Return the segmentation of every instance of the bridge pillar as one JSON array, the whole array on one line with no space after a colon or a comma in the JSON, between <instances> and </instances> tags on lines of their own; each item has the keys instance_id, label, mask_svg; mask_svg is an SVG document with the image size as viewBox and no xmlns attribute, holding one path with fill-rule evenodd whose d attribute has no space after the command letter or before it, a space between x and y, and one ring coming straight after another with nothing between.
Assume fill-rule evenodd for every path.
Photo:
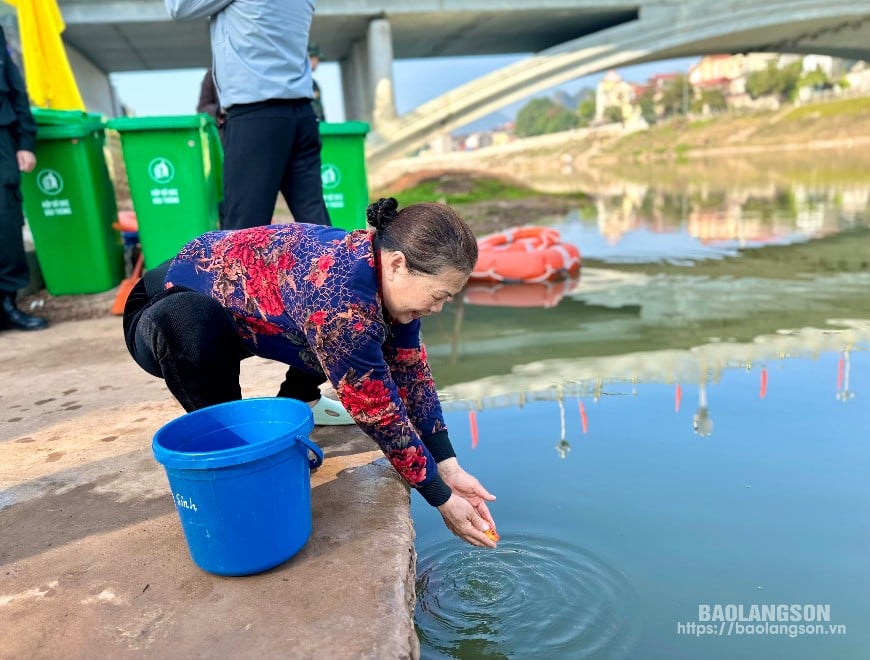
<instances>
[{"instance_id":1,"label":"bridge pillar","mask_svg":"<svg viewBox=\"0 0 870 660\"><path fill-rule=\"evenodd\" d=\"M373 103L372 108L372 126L375 131L381 125L395 121L397 115L394 95L393 70L393 54L391 28L388 19L374 19L368 25L368 62Z\"/></svg>"},{"instance_id":2,"label":"bridge pillar","mask_svg":"<svg viewBox=\"0 0 870 660\"><path fill-rule=\"evenodd\" d=\"M80 93L87 110L91 112L96 112L110 117L114 117L122 114L121 104L108 74L100 69L69 44L64 44L68 57Z\"/></svg>"},{"instance_id":3,"label":"bridge pillar","mask_svg":"<svg viewBox=\"0 0 870 660\"><path fill-rule=\"evenodd\" d=\"M373 102L369 86L370 75L369 70L367 39L358 39L351 43L349 56L340 60L340 65L345 114L346 120L355 120L371 122Z\"/></svg>"}]
</instances>

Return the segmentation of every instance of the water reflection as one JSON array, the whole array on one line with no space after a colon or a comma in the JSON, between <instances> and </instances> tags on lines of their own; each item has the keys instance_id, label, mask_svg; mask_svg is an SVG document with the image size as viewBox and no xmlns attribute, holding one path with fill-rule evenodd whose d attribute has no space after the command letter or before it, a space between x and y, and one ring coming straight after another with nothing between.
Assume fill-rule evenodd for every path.
<instances>
[{"instance_id":1,"label":"water reflection","mask_svg":"<svg viewBox=\"0 0 870 660\"><path fill-rule=\"evenodd\" d=\"M779 185L772 183L750 187L718 189L707 186L692 187L675 192L640 184L622 184L609 191L605 189L594 197L594 213L573 211L556 225L565 240L579 246L584 258L604 259L613 262L653 262L686 263L694 260L719 258L736 255L738 249L807 241L870 224L870 186L857 184L838 186Z\"/></svg>"},{"instance_id":2,"label":"water reflection","mask_svg":"<svg viewBox=\"0 0 870 660\"><path fill-rule=\"evenodd\" d=\"M472 447L476 448L481 434L477 412L505 407L522 408L532 402L555 401L558 407L561 433L556 446L560 457L565 458L571 449L566 437L565 400L576 400L583 435L588 432L589 422L584 399L595 405L604 396L638 396L638 383L672 383L674 387L673 409L676 414L681 411L684 385L697 389L697 401L691 424L695 435L706 437L713 434L714 426L707 385L720 383L727 371L740 371L759 374L751 386L761 401L769 394L769 370L771 365L782 367L785 361L834 351L839 354L836 374L830 373L830 385L833 397L842 402L852 401L857 394L850 388L852 352L870 350L870 321L838 319L837 326L822 330L807 328L758 337L751 343L716 342L697 346L687 350L666 350L615 356L551 360L515 365L508 376L491 376L446 387L441 391L444 411L468 410Z\"/></svg>"},{"instance_id":3,"label":"water reflection","mask_svg":"<svg viewBox=\"0 0 870 660\"><path fill-rule=\"evenodd\" d=\"M855 397L855 393L850 390L850 373L851 363L849 350L844 350L838 362L838 367L837 390L836 398L843 402L847 402Z\"/></svg>"},{"instance_id":4,"label":"water reflection","mask_svg":"<svg viewBox=\"0 0 870 660\"><path fill-rule=\"evenodd\" d=\"M464 304L473 305L520 308L528 307L541 308L551 308L557 306L565 295L575 290L579 281L579 277L556 281L532 283L513 283L509 284L471 281L462 292L461 300Z\"/></svg>"},{"instance_id":5,"label":"water reflection","mask_svg":"<svg viewBox=\"0 0 870 660\"><path fill-rule=\"evenodd\" d=\"M842 350L843 346L831 346L824 338L846 329L859 342L864 336L861 318L870 318L866 291L870 290L870 273L843 274L772 281L760 278L694 278L687 276L630 274L587 269L555 307L546 308L470 305L461 297L440 315L426 320L423 332L436 380L447 395L465 398L478 393L454 388L478 381L477 391L490 393L531 388L515 385L533 378L537 390L589 375L604 378L610 370L598 359L609 356L636 363L638 369L652 361L676 380L689 351L721 361L734 360L752 363L769 356L772 346L782 346L782 350L810 351L817 340L832 350ZM699 374L702 366L696 361L695 369Z\"/></svg>"},{"instance_id":6,"label":"water reflection","mask_svg":"<svg viewBox=\"0 0 870 660\"><path fill-rule=\"evenodd\" d=\"M696 434L702 437L711 435L713 431L713 423L711 419L707 402L706 389L706 382L700 382L698 390L698 407L693 417L693 429Z\"/></svg>"}]
</instances>

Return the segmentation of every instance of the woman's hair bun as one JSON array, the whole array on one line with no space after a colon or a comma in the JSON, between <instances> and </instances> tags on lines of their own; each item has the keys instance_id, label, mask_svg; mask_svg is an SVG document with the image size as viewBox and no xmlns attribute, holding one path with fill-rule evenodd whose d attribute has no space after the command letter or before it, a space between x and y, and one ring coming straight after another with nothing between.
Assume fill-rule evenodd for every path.
<instances>
[{"instance_id":1,"label":"woman's hair bun","mask_svg":"<svg viewBox=\"0 0 870 660\"><path fill-rule=\"evenodd\" d=\"M385 228L397 215L398 203L395 198L381 198L367 207L366 214L368 223L377 230Z\"/></svg>"}]
</instances>

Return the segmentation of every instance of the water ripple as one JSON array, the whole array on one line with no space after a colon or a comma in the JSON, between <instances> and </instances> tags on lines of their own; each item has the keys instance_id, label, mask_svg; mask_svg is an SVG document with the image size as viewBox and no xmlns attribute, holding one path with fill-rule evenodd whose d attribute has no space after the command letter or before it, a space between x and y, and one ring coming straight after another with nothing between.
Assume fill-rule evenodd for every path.
<instances>
[{"instance_id":1,"label":"water ripple","mask_svg":"<svg viewBox=\"0 0 870 660\"><path fill-rule=\"evenodd\" d=\"M555 539L511 534L500 542L497 550L482 550L459 545L452 540L423 549L418 560L416 623L421 644L422 657L479 658L627 658L633 644L633 593L623 574L586 550Z\"/></svg>"}]
</instances>

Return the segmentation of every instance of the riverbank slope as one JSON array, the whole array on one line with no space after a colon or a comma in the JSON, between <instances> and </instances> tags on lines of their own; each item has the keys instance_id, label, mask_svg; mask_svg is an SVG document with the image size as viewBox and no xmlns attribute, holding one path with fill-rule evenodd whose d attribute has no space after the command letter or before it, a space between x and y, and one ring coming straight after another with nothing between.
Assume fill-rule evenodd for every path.
<instances>
[{"instance_id":1,"label":"riverbank slope","mask_svg":"<svg viewBox=\"0 0 870 660\"><path fill-rule=\"evenodd\" d=\"M853 172L856 176L868 170L870 159L870 97L852 97L745 114L731 114L697 120L673 119L641 132L625 132L618 124L592 129L581 129L524 139L471 152L461 152L397 159L369 174L373 190L388 190L420 172L471 171L512 178L541 192L597 192L623 180L681 185L714 181L720 184L793 180L819 180Z\"/></svg>"}]
</instances>

